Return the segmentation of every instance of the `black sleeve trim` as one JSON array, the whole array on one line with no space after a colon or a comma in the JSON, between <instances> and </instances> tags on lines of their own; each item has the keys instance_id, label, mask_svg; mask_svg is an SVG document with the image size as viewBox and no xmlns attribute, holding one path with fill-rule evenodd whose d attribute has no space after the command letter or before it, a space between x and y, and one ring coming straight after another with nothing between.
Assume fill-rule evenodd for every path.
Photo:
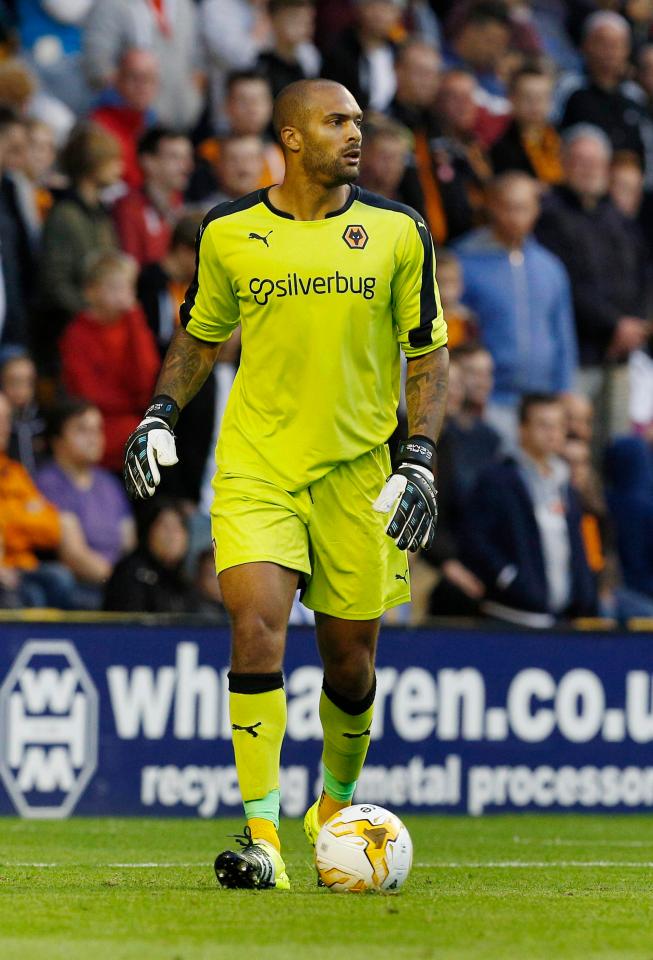
<instances>
[{"instance_id":1,"label":"black sleeve trim","mask_svg":"<svg viewBox=\"0 0 653 960\"><path fill-rule=\"evenodd\" d=\"M436 295L434 281L433 242L424 216L411 207L364 190L360 190L358 200L362 203L374 207L404 214L413 220L424 249L424 256L420 294L420 325L409 332L409 346L418 349L431 345L433 337L433 327L440 309Z\"/></svg>"},{"instance_id":2,"label":"black sleeve trim","mask_svg":"<svg viewBox=\"0 0 653 960\"><path fill-rule=\"evenodd\" d=\"M201 224L196 237L195 246L195 272L180 308L180 318L181 326L185 329L190 321L192 312L199 288L199 261L201 240L208 225L215 220L243 211L262 202L263 191L258 190L237 200L224 202L212 208L207 214Z\"/></svg>"},{"instance_id":3,"label":"black sleeve trim","mask_svg":"<svg viewBox=\"0 0 653 960\"><path fill-rule=\"evenodd\" d=\"M416 223L416 228L421 239L424 251L424 257L422 269L422 278L420 292L420 322L419 326L410 330L408 335L409 343L412 348L418 348L425 347L431 344L433 337L433 329L435 320L438 313L438 307L435 290L434 277L433 246L430 234L426 226L420 228Z\"/></svg>"}]
</instances>

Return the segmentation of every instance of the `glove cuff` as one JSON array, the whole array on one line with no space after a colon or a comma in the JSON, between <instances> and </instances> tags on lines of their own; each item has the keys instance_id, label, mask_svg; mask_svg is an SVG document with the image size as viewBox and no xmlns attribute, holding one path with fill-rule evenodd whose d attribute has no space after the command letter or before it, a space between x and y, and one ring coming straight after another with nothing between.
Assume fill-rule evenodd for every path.
<instances>
[{"instance_id":1,"label":"glove cuff","mask_svg":"<svg viewBox=\"0 0 653 960\"><path fill-rule=\"evenodd\" d=\"M398 462L415 464L428 469L435 476L437 463L436 448L432 440L422 435L414 435L400 442L397 453Z\"/></svg>"},{"instance_id":2,"label":"glove cuff","mask_svg":"<svg viewBox=\"0 0 653 960\"><path fill-rule=\"evenodd\" d=\"M152 400L149 406L145 412L144 418L153 417L163 420L173 430L180 415L180 408L174 399L167 395L157 395Z\"/></svg>"}]
</instances>

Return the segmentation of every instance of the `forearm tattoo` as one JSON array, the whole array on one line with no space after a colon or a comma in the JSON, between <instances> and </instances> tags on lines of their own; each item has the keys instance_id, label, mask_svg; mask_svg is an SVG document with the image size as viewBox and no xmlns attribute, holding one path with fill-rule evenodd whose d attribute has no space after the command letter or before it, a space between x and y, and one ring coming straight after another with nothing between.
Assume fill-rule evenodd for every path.
<instances>
[{"instance_id":1,"label":"forearm tattoo","mask_svg":"<svg viewBox=\"0 0 653 960\"><path fill-rule=\"evenodd\" d=\"M449 357L447 347L441 347L436 350L408 362L407 376L405 393L408 418L408 436L419 434L437 441L444 417L447 392Z\"/></svg>"},{"instance_id":2,"label":"forearm tattoo","mask_svg":"<svg viewBox=\"0 0 653 960\"><path fill-rule=\"evenodd\" d=\"M174 334L167 351L155 390L155 395L164 395L172 397L181 409L194 397L208 377L215 363L221 344L213 344L202 342L180 328Z\"/></svg>"}]
</instances>

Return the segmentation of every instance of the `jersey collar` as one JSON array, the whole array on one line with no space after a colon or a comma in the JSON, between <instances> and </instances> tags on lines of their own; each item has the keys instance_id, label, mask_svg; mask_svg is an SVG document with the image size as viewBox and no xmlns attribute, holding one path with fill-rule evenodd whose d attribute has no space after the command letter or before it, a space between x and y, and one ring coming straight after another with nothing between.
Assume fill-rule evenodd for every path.
<instances>
[{"instance_id":1,"label":"jersey collar","mask_svg":"<svg viewBox=\"0 0 653 960\"><path fill-rule=\"evenodd\" d=\"M351 206L359 194L360 190L358 186L351 185L349 196L343 206L326 214L325 219L336 217L346 212ZM269 197L269 187L260 190L260 199L273 214L280 217L291 220L295 219L290 213L281 210L274 206Z\"/></svg>"}]
</instances>

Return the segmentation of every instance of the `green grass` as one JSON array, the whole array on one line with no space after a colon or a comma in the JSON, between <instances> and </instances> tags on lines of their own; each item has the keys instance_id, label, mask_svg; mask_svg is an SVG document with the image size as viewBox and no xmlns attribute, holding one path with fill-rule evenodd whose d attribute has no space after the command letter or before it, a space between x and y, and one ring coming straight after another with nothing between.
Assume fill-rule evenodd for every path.
<instances>
[{"instance_id":1,"label":"green grass","mask_svg":"<svg viewBox=\"0 0 653 960\"><path fill-rule=\"evenodd\" d=\"M0 819L0 959L5 960L236 960L358 960L437 960L653 960L653 819L648 817L523 816L482 819L427 817L405 818L414 840L416 866L399 896L337 895L316 888L309 855L298 821L283 825L284 849L293 884L292 893L223 891L216 887L210 863L228 834L240 831L241 821L77 819L63 822L40 822ZM165 867L126 866L155 862Z\"/></svg>"}]
</instances>

